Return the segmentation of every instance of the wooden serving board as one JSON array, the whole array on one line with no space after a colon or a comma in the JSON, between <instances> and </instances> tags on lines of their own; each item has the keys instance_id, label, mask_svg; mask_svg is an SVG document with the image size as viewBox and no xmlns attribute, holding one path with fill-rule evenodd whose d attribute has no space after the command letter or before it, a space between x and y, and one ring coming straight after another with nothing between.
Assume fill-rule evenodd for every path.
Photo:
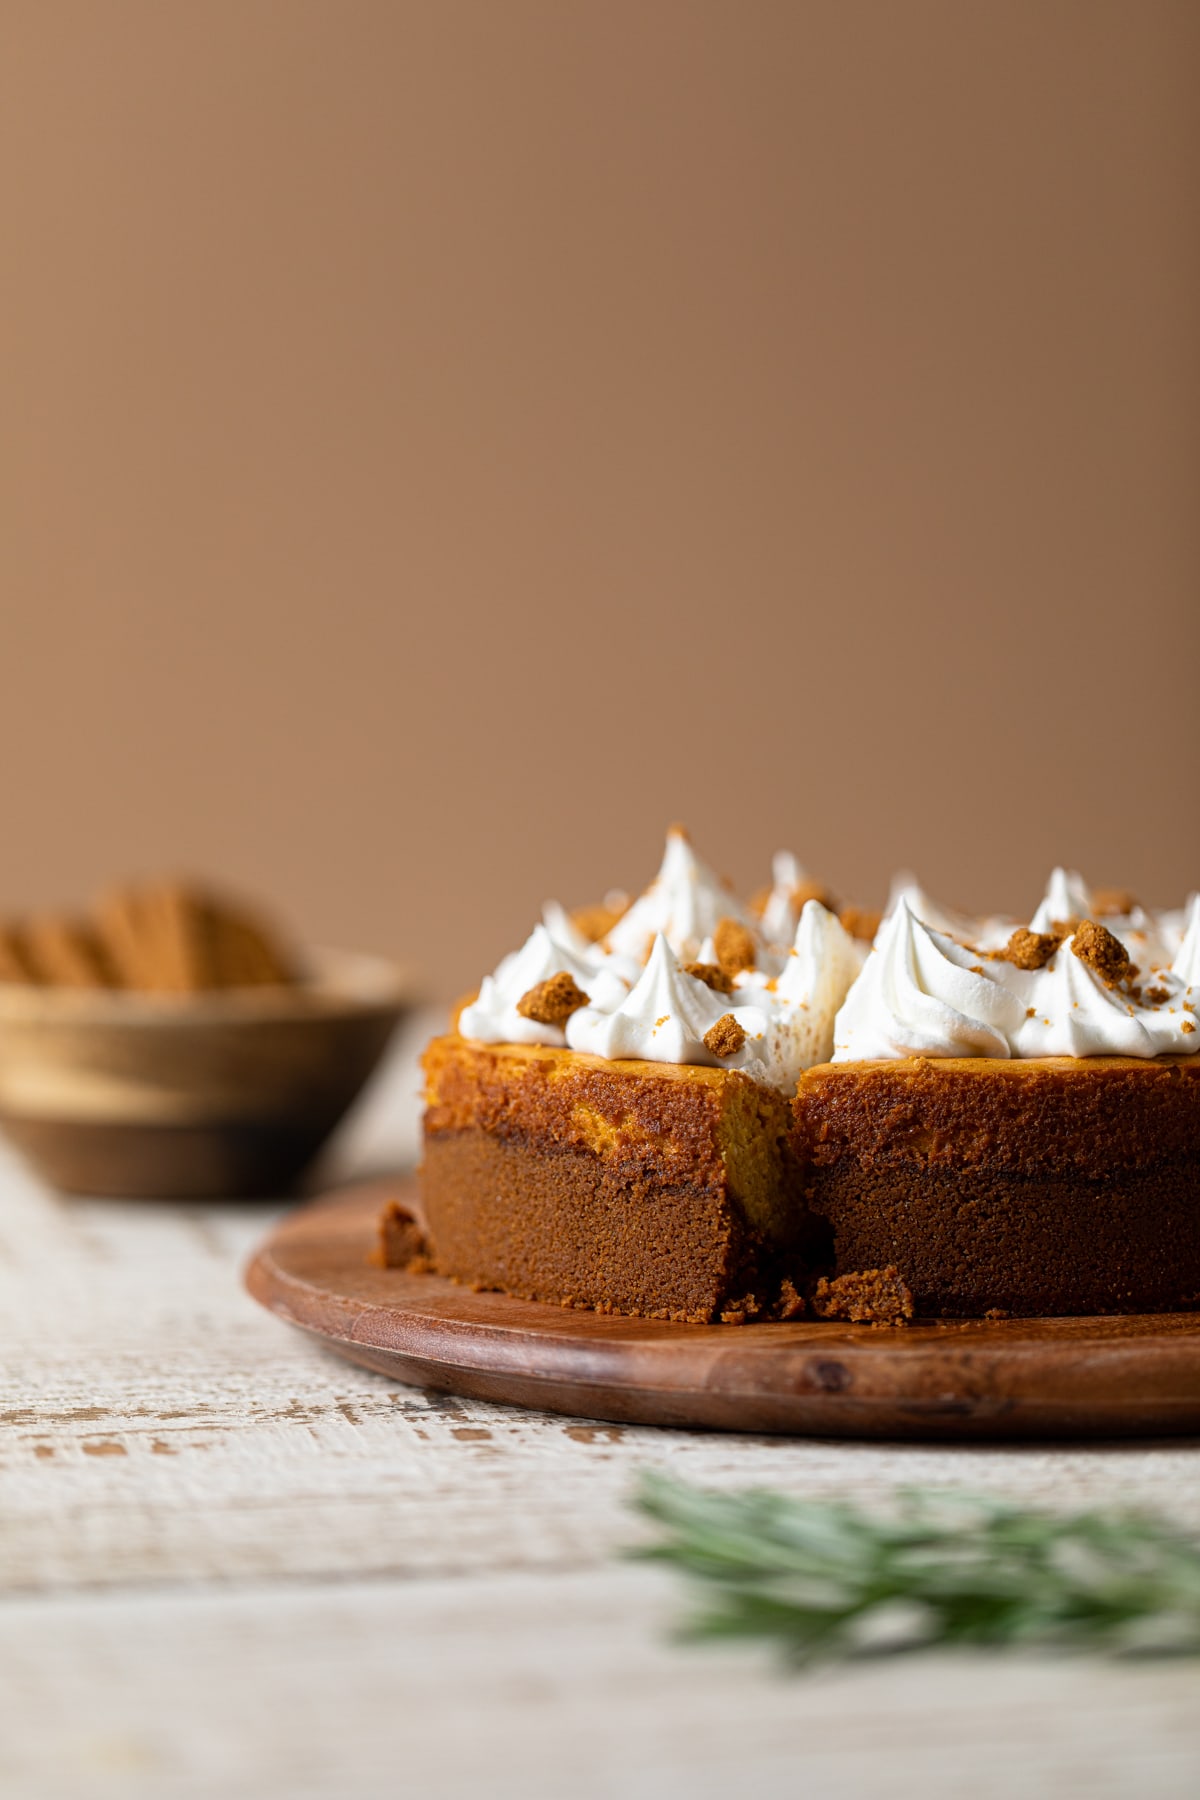
<instances>
[{"instance_id":1,"label":"wooden serving board","mask_svg":"<svg viewBox=\"0 0 1200 1800\"><path fill-rule=\"evenodd\" d=\"M257 1252L245 1277L251 1294L275 1314L317 1336L339 1355L408 1383L494 1401L591 1418L665 1426L834 1437L926 1439L1146 1437L1200 1432L1200 1314L928 1323L897 1330L809 1321L741 1326L696 1326L601 1315L472 1291L440 1277L380 1269L369 1262L379 1210L390 1197L415 1205L412 1178L357 1187L319 1199L283 1221Z\"/></svg>"}]
</instances>

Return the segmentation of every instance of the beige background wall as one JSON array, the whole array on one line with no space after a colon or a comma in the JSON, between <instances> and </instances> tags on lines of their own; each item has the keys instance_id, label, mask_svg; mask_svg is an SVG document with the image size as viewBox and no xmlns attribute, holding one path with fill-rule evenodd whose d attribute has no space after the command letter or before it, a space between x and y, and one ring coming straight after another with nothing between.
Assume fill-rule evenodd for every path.
<instances>
[{"instance_id":1,"label":"beige background wall","mask_svg":"<svg viewBox=\"0 0 1200 1800\"><path fill-rule=\"evenodd\" d=\"M1055 858L1166 902L1200 881L1194 802L1200 645L1200 8L1186 0L790 0L324 0L5 0L0 8L2 891L9 904L66 898L117 871L182 862L273 894L307 931L413 954L440 991L459 990L522 934L546 892L574 902L653 871L661 825L682 816L720 867L752 886L781 842L861 899L880 895L896 862L963 904L1030 906Z\"/></svg>"}]
</instances>

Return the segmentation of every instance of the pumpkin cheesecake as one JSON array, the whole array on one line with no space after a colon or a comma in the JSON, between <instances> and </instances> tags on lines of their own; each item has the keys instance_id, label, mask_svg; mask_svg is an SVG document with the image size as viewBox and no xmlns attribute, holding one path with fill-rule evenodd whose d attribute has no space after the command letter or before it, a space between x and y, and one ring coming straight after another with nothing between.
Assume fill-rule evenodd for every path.
<instances>
[{"instance_id":1,"label":"pumpkin cheesecake","mask_svg":"<svg viewBox=\"0 0 1200 1800\"><path fill-rule=\"evenodd\" d=\"M1185 914L1148 914L1124 895L1101 900L1060 870L1028 925L937 909L914 881L901 882L869 949L846 928L867 915L842 913L790 857L777 857L774 886L754 904L742 905L673 830L657 877L637 900L571 915L551 904L524 946L503 960L428 1051L421 1221L391 1209L383 1222L383 1258L530 1299L666 1319L733 1323L798 1315L901 1324L911 1317L1060 1314L1169 1310L1200 1305L1200 1086L1196 1010L1200 987L1200 900Z\"/></svg>"}]
</instances>

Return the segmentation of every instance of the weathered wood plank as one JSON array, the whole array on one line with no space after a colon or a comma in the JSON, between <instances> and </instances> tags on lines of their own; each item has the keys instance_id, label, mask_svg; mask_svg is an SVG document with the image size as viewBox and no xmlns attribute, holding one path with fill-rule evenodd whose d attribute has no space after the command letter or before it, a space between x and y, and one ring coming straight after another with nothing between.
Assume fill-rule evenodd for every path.
<instances>
[{"instance_id":1,"label":"weathered wood plank","mask_svg":"<svg viewBox=\"0 0 1200 1800\"><path fill-rule=\"evenodd\" d=\"M592 1572L264 1589L0 1603L0 1650L11 1707L0 1743L0 1789L13 1794L110 1800L169 1800L176 1796L303 1800L303 1796L486 1795L492 1800L676 1800L720 1800L744 1792L812 1793L839 1800L876 1792L932 1800L1087 1794L1093 1800L1193 1800L1200 1764L1194 1669L1184 1664L1126 1669L1084 1661L893 1660L796 1680L779 1679L757 1652L678 1650L662 1636L676 1596L652 1570L620 1568Z\"/></svg>"},{"instance_id":2,"label":"weathered wood plank","mask_svg":"<svg viewBox=\"0 0 1200 1800\"><path fill-rule=\"evenodd\" d=\"M277 1209L58 1202L0 1158L0 1657L7 1705L0 1740L0 1791L23 1796L278 1796L480 1792L500 1796L719 1794L764 1782L846 1796L885 1784L894 1794L956 1795L1012 1792L1191 1797L1200 1781L1200 1733L1191 1666L1116 1669L1095 1663L912 1662L845 1671L797 1684L777 1682L756 1654L681 1652L662 1638L680 1595L657 1572L613 1560L637 1530L624 1504L639 1467L665 1467L695 1481L886 1497L901 1482L979 1490L1063 1505L1114 1499L1157 1507L1200 1529L1200 1447L1193 1445L931 1448L730 1437L612 1427L425 1395L344 1364L267 1316L241 1292L237 1271ZM357 1141L374 1165L413 1143L412 1073L401 1057Z\"/></svg>"}]
</instances>

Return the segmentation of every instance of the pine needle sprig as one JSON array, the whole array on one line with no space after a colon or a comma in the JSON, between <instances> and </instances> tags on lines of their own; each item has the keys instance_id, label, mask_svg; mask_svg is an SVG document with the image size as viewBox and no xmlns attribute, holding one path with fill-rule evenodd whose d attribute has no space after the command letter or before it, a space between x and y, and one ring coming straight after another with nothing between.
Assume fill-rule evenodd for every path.
<instances>
[{"instance_id":1,"label":"pine needle sprig","mask_svg":"<svg viewBox=\"0 0 1200 1800\"><path fill-rule=\"evenodd\" d=\"M682 1629L687 1638L768 1640L797 1663L935 1647L1032 1647L1128 1654L1200 1654L1200 1547L1162 1523L1140 1515L1091 1511L1062 1515L979 1498L908 1489L900 1494L895 1513L877 1514L846 1502L799 1499L768 1491L712 1492L647 1472L634 1499L636 1508L662 1528L662 1540L629 1553L683 1570L700 1590L702 1604Z\"/></svg>"}]
</instances>

